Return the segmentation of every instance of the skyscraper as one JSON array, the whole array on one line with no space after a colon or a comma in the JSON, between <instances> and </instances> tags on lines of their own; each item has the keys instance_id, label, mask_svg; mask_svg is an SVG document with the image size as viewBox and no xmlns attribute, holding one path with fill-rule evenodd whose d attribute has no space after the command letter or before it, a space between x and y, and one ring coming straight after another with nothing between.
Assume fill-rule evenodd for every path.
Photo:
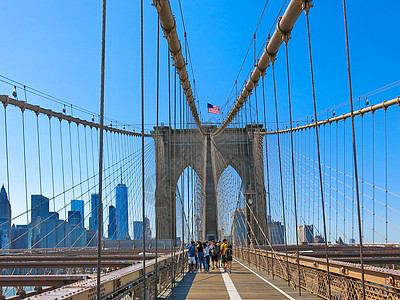
<instances>
[{"instance_id":1,"label":"skyscraper","mask_svg":"<svg viewBox=\"0 0 400 300\"><path fill-rule=\"evenodd\" d=\"M302 225L298 226L298 234L299 244L312 243L314 242L314 238L313 225Z\"/></svg>"},{"instance_id":2,"label":"skyscraper","mask_svg":"<svg viewBox=\"0 0 400 300\"><path fill-rule=\"evenodd\" d=\"M14 249L28 249L29 245L29 229L28 225L24 224L25 225L16 225L14 224L11 229L11 248Z\"/></svg>"},{"instance_id":3,"label":"skyscraper","mask_svg":"<svg viewBox=\"0 0 400 300\"><path fill-rule=\"evenodd\" d=\"M40 220L44 220L48 218L49 216L49 199L46 197L42 195L31 195L31 222L34 222L39 216Z\"/></svg>"},{"instance_id":4,"label":"skyscraper","mask_svg":"<svg viewBox=\"0 0 400 300\"><path fill-rule=\"evenodd\" d=\"M267 217L268 227L268 238L271 244L275 245L276 244L284 244L285 242L285 230L283 224L282 225L280 221L273 221L272 217L268 215Z\"/></svg>"},{"instance_id":5,"label":"skyscraper","mask_svg":"<svg viewBox=\"0 0 400 300\"><path fill-rule=\"evenodd\" d=\"M136 240L142 240L143 238L143 221L134 221L133 224L133 232L134 230L133 239ZM146 216L145 221L145 238L146 240L151 239L151 232L149 219Z\"/></svg>"},{"instance_id":6,"label":"skyscraper","mask_svg":"<svg viewBox=\"0 0 400 300\"><path fill-rule=\"evenodd\" d=\"M116 208L112 205L110 205L109 208L109 217L108 234L108 238L112 240L116 240L117 239L116 234Z\"/></svg>"},{"instance_id":7,"label":"skyscraper","mask_svg":"<svg viewBox=\"0 0 400 300\"><path fill-rule=\"evenodd\" d=\"M85 247L86 245L86 229L82 226L81 226L83 222L82 221L81 213L78 209L78 211L69 211L68 214L68 246L73 247Z\"/></svg>"},{"instance_id":8,"label":"skyscraper","mask_svg":"<svg viewBox=\"0 0 400 300\"><path fill-rule=\"evenodd\" d=\"M84 210L84 201L82 200L71 200L71 211L79 211L82 220L82 224L79 225L82 227L84 227L84 217L85 219Z\"/></svg>"},{"instance_id":9,"label":"skyscraper","mask_svg":"<svg viewBox=\"0 0 400 300\"><path fill-rule=\"evenodd\" d=\"M35 248L45 248L49 247L49 238L46 234L51 226L54 221L50 221L49 203L49 199L43 195L37 194L39 195L31 195L31 219L30 228L31 230L30 247Z\"/></svg>"},{"instance_id":10,"label":"skyscraper","mask_svg":"<svg viewBox=\"0 0 400 300\"><path fill-rule=\"evenodd\" d=\"M68 234L68 224L64 220L60 220L58 212L49 212L49 217L45 221L41 221L39 217L32 221L30 225L32 229L31 248L45 248L64 247L68 247L68 239L64 237Z\"/></svg>"},{"instance_id":11,"label":"skyscraper","mask_svg":"<svg viewBox=\"0 0 400 300\"><path fill-rule=\"evenodd\" d=\"M128 190L125 184L121 183L117 185L116 190L116 215L117 235L117 239L122 240L130 239L128 225Z\"/></svg>"},{"instance_id":12,"label":"skyscraper","mask_svg":"<svg viewBox=\"0 0 400 300\"><path fill-rule=\"evenodd\" d=\"M99 206L98 208L99 202L99 194L95 193L97 194L91 194L91 215L89 219L89 230L96 230L97 232L98 226L98 212ZM101 224L103 224L103 217L101 220ZM103 233L103 229L102 227L102 231Z\"/></svg>"},{"instance_id":13,"label":"skyscraper","mask_svg":"<svg viewBox=\"0 0 400 300\"><path fill-rule=\"evenodd\" d=\"M10 203L8 199L7 193L3 185L0 191L0 236L1 248L6 249L10 249L11 226L11 207Z\"/></svg>"}]
</instances>

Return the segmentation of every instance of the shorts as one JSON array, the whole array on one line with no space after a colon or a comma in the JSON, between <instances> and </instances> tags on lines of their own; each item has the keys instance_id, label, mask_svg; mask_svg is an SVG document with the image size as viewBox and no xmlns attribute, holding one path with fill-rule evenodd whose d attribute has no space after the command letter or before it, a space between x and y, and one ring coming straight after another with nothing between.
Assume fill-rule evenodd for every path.
<instances>
[{"instance_id":1,"label":"shorts","mask_svg":"<svg viewBox=\"0 0 400 300\"><path fill-rule=\"evenodd\" d=\"M211 259L213 262L217 262L218 260L218 255L213 255L212 254Z\"/></svg>"},{"instance_id":2,"label":"shorts","mask_svg":"<svg viewBox=\"0 0 400 300\"><path fill-rule=\"evenodd\" d=\"M227 256L227 261L230 262L233 260L232 256Z\"/></svg>"},{"instance_id":3,"label":"shorts","mask_svg":"<svg viewBox=\"0 0 400 300\"><path fill-rule=\"evenodd\" d=\"M196 258L194 257L188 257L188 263L192 265L196 265Z\"/></svg>"},{"instance_id":4,"label":"shorts","mask_svg":"<svg viewBox=\"0 0 400 300\"><path fill-rule=\"evenodd\" d=\"M222 263L226 263L227 261L227 256L226 255L222 255L221 258Z\"/></svg>"}]
</instances>

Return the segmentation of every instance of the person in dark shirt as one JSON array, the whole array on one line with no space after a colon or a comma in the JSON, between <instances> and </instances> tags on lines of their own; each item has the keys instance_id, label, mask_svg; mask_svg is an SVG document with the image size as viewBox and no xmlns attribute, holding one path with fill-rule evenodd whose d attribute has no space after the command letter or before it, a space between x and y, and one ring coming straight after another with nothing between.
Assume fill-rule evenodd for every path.
<instances>
[{"instance_id":1,"label":"person in dark shirt","mask_svg":"<svg viewBox=\"0 0 400 300\"><path fill-rule=\"evenodd\" d=\"M231 273L231 269L233 257L232 245L228 245L226 251L226 259L227 263L226 266L229 272L230 273Z\"/></svg>"},{"instance_id":2,"label":"person in dark shirt","mask_svg":"<svg viewBox=\"0 0 400 300\"><path fill-rule=\"evenodd\" d=\"M198 260L198 270L201 271L203 266L204 270L205 272L206 270L204 260L204 248L201 242L199 241L198 240L196 249Z\"/></svg>"},{"instance_id":3,"label":"person in dark shirt","mask_svg":"<svg viewBox=\"0 0 400 300\"><path fill-rule=\"evenodd\" d=\"M218 258L219 248L215 241L213 239L212 243L209 248L210 250L211 259L212 263L212 269L213 271L216 265L218 269Z\"/></svg>"}]
</instances>

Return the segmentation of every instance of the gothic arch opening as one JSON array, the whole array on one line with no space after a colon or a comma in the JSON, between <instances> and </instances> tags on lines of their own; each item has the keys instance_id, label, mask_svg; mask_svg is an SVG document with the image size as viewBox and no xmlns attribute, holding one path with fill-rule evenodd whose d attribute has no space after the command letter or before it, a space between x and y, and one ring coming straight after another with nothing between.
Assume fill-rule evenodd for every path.
<instances>
[{"instance_id":1,"label":"gothic arch opening","mask_svg":"<svg viewBox=\"0 0 400 300\"><path fill-rule=\"evenodd\" d=\"M179 245L181 241L186 242L193 240L199 240L201 235L201 229L203 226L204 215L203 211L202 188L202 183L195 169L188 165L181 173L176 183L175 197L176 225L176 230L177 244Z\"/></svg>"},{"instance_id":2,"label":"gothic arch opening","mask_svg":"<svg viewBox=\"0 0 400 300\"><path fill-rule=\"evenodd\" d=\"M238 215L243 215L244 203L244 199L243 195L245 190L243 184L242 179L238 172L230 165L228 165L218 178L217 187L217 199L218 221L218 235L221 240L225 238L231 243L236 239L240 238L234 231L238 230L234 224L234 217ZM245 224L241 224L242 228Z\"/></svg>"}]
</instances>

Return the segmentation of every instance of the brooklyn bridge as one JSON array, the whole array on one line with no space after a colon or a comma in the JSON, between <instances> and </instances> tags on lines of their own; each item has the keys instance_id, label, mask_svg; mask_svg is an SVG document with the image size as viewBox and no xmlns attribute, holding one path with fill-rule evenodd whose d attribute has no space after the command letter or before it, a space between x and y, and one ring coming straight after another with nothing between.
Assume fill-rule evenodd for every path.
<instances>
[{"instance_id":1,"label":"brooklyn bridge","mask_svg":"<svg viewBox=\"0 0 400 300\"><path fill-rule=\"evenodd\" d=\"M0 100L3 106L0 116L0 167L3 183L0 193L0 299L383 299L400 299L400 159L400 91L397 24L394 20L397 5L381 4L372 12L373 3L358 4L341 1L330 3L309 0L201 3L161 0L112 3L104 0L89 4L72 3L70 8L62 4L7 4L2 19L11 33L2 32L4 41L12 33L16 45L3 44L0 83ZM221 242L226 240L233 250L232 268L211 267L209 259L204 271L190 269L191 242ZM53 87L37 86L49 82L68 93L55 96ZM228 98L219 99L220 91L227 86L229 80ZM15 64L14 53L27 56ZM21 15L11 23L12 9ZM68 35L81 36L74 45ZM96 39L89 33L92 26L97 32ZM31 19L39 10L43 13L35 20ZM90 82L96 83L94 96ZM234 21L228 15L236 12Z\"/></svg>"}]
</instances>

